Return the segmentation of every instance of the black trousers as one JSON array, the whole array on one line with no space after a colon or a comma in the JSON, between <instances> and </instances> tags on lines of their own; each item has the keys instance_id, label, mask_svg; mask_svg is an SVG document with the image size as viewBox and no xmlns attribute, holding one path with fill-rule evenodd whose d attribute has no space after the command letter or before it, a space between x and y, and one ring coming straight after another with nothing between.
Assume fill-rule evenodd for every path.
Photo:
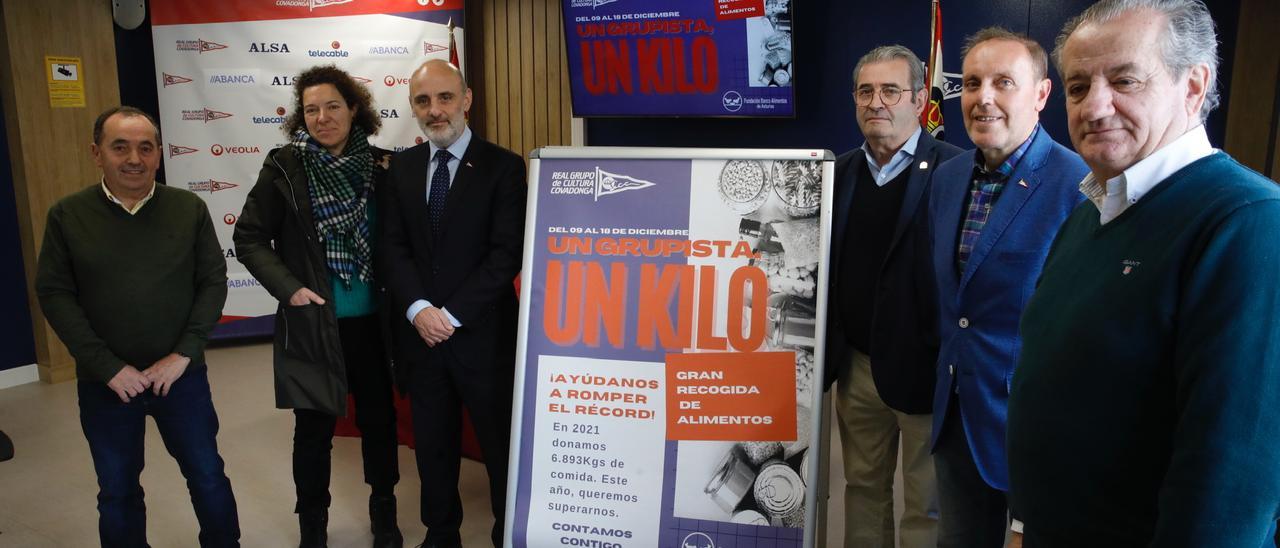
<instances>
[{"instance_id":1,"label":"black trousers","mask_svg":"<svg viewBox=\"0 0 1280 548\"><path fill-rule=\"evenodd\" d=\"M365 482L371 486L374 494L392 495L399 478L395 416L391 375L386 361L377 315L338 319L340 340L343 350L349 392L355 399L355 422L360 431ZM293 471L297 497L295 512L300 513L328 508L330 504L331 449L337 417L316 410L294 409L295 423L293 454Z\"/></svg>"},{"instance_id":2,"label":"black trousers","mask_svg":"<svg viewBox=\"0 0 1280 548\"><path fill-rule=\"evenodd\" d=\"M495 522L491 534L495 546L502 546L513 385L512 359L500 364L475 364L458 355L455 347L447 341L434 347L431 364L415 364L411 370L409 388L412 406L417 465L421 481L421 520L428 528L427 540L438 545L458 546L463 512L458 489L461 435L461 408L465 405L476 431L489 479L491 507Z\"/></svg>"},{"instance_id":3,"label":"black trousers","mask_svg":"<svg viewBox=\"0 0 1280 548\"><path fill-rule=\"evenodd\" d=\"M1005 544L1009 515L1007 493L991 487L981 476L974 461L961 419L958 397L953 395L935 448L934 459L939 501L938 548L1002 548Z\"/></svg>"}]
</instances>

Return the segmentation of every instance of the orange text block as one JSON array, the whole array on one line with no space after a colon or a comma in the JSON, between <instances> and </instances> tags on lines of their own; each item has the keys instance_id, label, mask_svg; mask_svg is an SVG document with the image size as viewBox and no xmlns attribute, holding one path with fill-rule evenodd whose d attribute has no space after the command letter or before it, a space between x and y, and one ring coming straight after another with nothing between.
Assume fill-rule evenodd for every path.
<instances>
[{"instance_id":1,"label":"orange text block","mask_svg":"<svg viewBox=\"0 0 1280 548\"><path fill-rule=\"evenodd\" d=\"M672 440L793 441L797 436L796 405L795 353L791 351L777 352L667 354L666 361L667 395L667 439Z\"/></svg>"},{"instance_id":2,"label":"orange text block","mask_svg":"<svg viewBox=\"0 0 1280 548\"><path fill-rule=\"evenodd\" d=\"M717 0L716 5L716 10L717 20L731 20L765 16L765 11L764 0Z\"/></svg>"}]
</instances>

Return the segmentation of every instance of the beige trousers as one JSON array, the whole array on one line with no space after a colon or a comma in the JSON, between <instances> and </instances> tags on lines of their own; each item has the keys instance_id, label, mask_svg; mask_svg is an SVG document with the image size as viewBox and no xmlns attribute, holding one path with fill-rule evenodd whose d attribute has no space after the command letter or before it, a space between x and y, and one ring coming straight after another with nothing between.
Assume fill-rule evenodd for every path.
<instances>
[{"instance_id":1,"label":"beige trousers","mask_svg":"<svg viewBox=\"0 0 1280 548\"><path fill-rule=\"evenodd\" d=\"M844 498L845 511L844 544L845 548L895 548L893 484L901 441L904 484L904 513L898 528L901 548L932 548L936 546L938 516L935 472L929 446L932 424L931 414L912 415L899 412L887 406L880 398L873 381L869 356L855 350L851 363L842 368L835 388L834 403L838 417L846 484Z\"/></svg>"}]
</instances>

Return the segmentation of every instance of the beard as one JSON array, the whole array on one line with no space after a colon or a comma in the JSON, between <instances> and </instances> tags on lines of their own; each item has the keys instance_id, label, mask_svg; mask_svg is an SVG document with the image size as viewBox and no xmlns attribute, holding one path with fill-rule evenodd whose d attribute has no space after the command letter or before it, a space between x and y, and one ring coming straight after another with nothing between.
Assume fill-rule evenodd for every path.
<instances>
[{"instance_id":1,"label":"beard","mask_svg":"<svg viewBox=\"0 0 1280 548\"><path fill-rule=\"evenodd\" d=\"M447 148L455 142L461 134L463 130L463 123L461 117L456 120L447 117L443 119L449 123L445 126L440 128L434 128L429 125L433 122L440 121L440 119L427 118L418 120L420 128L424 134L432 144L439 148Z\"/></svg>"}]
</instances>

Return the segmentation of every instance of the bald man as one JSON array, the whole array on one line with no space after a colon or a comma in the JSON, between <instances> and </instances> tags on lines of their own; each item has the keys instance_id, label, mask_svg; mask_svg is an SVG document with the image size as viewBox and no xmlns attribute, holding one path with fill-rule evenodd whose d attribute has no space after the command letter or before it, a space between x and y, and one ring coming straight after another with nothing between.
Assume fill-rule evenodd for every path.
<instances>
[{"instance_id":1,"label":"bald man","mask_svg":"<svg viewBox=\"0 0 1280 548\"><path fill-rule=\"evenodd\" d=\"M388 176L392 199L383 221L384 237L381 249L393 313L403 314L405 321L397 322L399 355L411 397L417 462L422 483L421 519L429 529L423 547L461 547L462 504L457 488L460 453L460 413L464 405L474 424L488 473L494 524L491 537L496 547L502 543L518 307L513 281L521 266L526 192L526 167L518 155L473 135L465 120L473 98L460 70L445 61L433 59L419 67L410 80L410 107L428 140L393 157Z\"/></svg>"}]
</instances>

